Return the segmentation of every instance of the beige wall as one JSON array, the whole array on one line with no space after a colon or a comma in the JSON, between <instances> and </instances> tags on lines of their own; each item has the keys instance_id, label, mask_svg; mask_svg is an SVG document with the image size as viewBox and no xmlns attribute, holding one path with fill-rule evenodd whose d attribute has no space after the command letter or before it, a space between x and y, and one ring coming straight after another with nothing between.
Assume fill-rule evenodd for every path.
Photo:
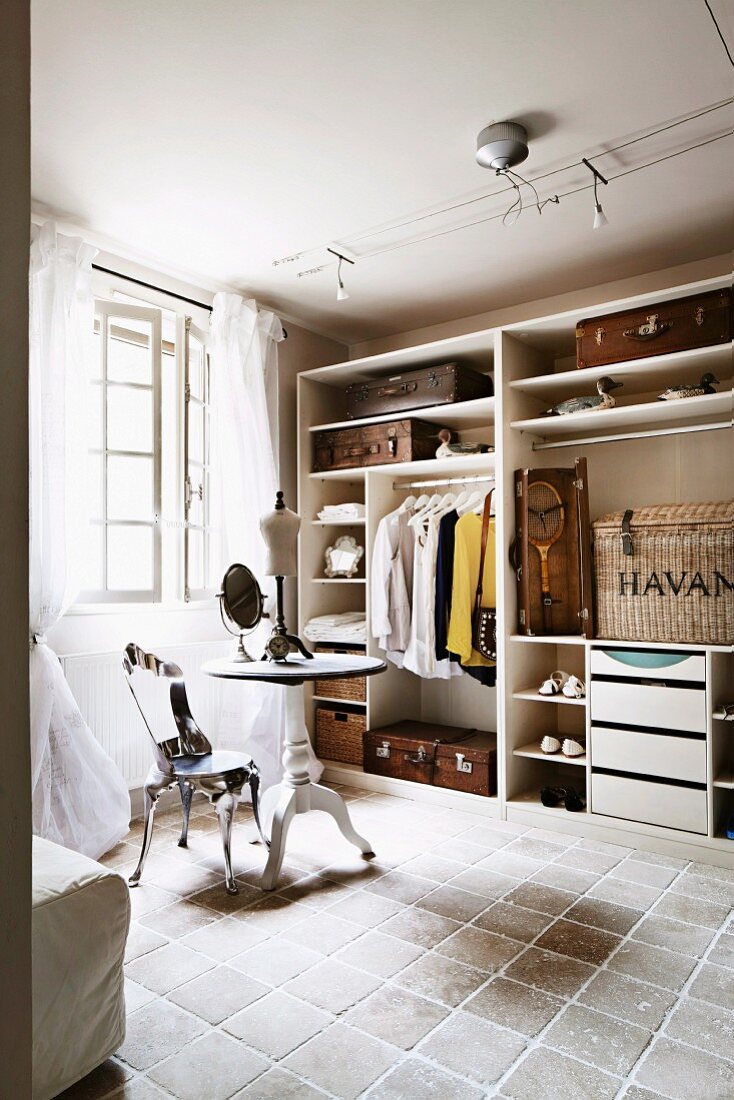
<instances>
[{"instance_id":1,"label":"beige wall","mask_svg":"<svg viewBox=\"0 0 734 1100\"><path fill-rule=\"evenodd\" d=\"M355 344L350 347L350 359L371 355L476 331L576 309L588 304L592 307L600 301L610 301L640 293L652 292L698 280L732 273L732 254L726 253L708 259L609 283L584 288L552 297L519 304L421 328L370 341Z\"/></svg>"},{"instance_id":2,"label":"beige wall","mask_svg":"<svg viewBox=\"0 0 734 1100\"><path fill-rule=\"evenodd\" d=\"M30 205L29 115L30 75L29 0L11 0L4 4L0 42L0 132L4 136L0 166L0 331L3 335L2 398L0 405L0 512L3 518L2 548L0 552L0 585L3 595L2 672L0 679L0 713L2 717L2 765L0 769L0 844L2 872L0 888L0 1095L18 1100L31 1096L31 833L28 674L28 416L27 407L28 353L28 253Z\"/></svg>"},{"instance_id":3,"label":"beige wall","mask_svg":"<svg viewBox=\"0 0 734 1100\"><path fill-rule=\"evenodd\" d=\"M297 411L296 402L298 373L319 366L340 362L348 359L348 347L307 330L289 321L285 321L288 339L279 344L279 399L278 403L281 486L284 492L286 504L295 511L297 506ZM297 621L297 606L296 583L295 578L286 583L286 616L288 625L294 628Z\"/></svg>"}]
</instances>

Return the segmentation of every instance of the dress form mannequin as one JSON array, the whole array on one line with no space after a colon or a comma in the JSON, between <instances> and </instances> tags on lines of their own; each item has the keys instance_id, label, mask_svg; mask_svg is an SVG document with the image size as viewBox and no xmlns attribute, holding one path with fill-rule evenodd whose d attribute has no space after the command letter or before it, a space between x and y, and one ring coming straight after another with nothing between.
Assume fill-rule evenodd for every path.
<instances>
[{"instance_id":1,"label":"dress form mannequin","mask_svg":"<svg viewBox=\"0 0 734 1100\"><path fill-rule=\"evenodd\" d=\"M285 507L282 491L277 491L275 509L261 517L260 528L266 547L265 575L274 576L276 581L276 616L273 631L265 646L267 659L281 661L286 659L292 645L307 659L313 656L296 635L289 634L285 623L283 605L283 581L285 576L295 576L297 572L297 542L301 521L300 516Z\"/></svg>"}]
</instances>

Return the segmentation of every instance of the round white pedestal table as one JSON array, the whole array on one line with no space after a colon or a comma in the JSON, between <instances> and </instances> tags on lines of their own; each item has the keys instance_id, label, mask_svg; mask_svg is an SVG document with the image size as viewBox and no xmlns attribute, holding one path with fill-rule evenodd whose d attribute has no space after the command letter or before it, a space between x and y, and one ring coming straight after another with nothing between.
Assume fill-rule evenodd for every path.
<instances>
[{"instance_id":1,"label":"round white pedestal table","mask_svg":"<svg viewBox=\"0 0 734 1100\"><path fill-rule=\"evenodd\" d=\"M386 663L378 658L347 654L316 655L312 660L292 655L284 662L259 661L238 663L222 659L207 662L201 667L204 673L212 677L243 681L259 681L282 685L289 689L286 696L286 728L283 758L284 774L280 783L269 788L263 795L260 812L264 826L272 810L269 855L261 880L262 889L268 891L275 889L283 860L288 830L295 815L315 810L326 812L334 818L342 834L367 857L374 855L369 842L354 830L345 802L338 793L324 786L312 782L308 773L309 754L305 718L303 684L308 681L373 675L386 670Z\"/></svg>"}]
</instances>

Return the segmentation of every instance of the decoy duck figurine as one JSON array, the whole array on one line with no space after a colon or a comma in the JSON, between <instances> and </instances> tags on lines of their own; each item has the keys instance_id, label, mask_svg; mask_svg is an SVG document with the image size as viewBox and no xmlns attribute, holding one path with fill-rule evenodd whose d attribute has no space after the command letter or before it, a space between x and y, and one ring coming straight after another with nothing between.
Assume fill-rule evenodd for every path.
<instances>
[{"instance_id":1,"label":"decoy duck figurine","mask_svg":"<svg viewBox=\"0 0 734 1100\"><path fill-rule=\"evenodd\" d=\"M698 384L682 384L670 387L658 396L658 400L677 400L685 398L714 394L717 391L713 388L713 384L719 384L719 380L712 373L708 372L703 374Z\"/></svg>"},{"instance_id":2,"label":"decoy duck figurine","mask_svg":"<svg viewBox=\"0 0 734 1100\"><path fill-rule=\"evenodd\" d=\"M546 416L566 415L581 412L614 408L616 403L610 393L612 389L622 388L623 383L618 383L608 376L603 376L596 382L597 394L569 398L557 404L547 411Z\"/></svg>"}]
</instances>

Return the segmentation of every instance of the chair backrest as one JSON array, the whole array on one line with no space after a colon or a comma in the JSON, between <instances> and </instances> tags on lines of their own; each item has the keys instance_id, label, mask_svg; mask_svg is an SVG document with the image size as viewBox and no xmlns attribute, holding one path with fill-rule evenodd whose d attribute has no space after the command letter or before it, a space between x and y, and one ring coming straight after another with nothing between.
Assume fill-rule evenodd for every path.
<instances>
[{"instance_id":1,"label":"chair backrest","mask_svg":"<svg viewBox=\"0 0 734 1100\"><path fill-rule=\"evenodd\" d=\"M146 652L134 643L129 643L123 653L122 663L128 685L154 745L154 751L159 768L165 774L173 774L171 760L182 755L198 755L211 752L210 743L193 718L188 702L182 671L176 663L163 661L153 654ZM163 687L168 687L170 710L164 704Z\"/></svg>"}]
</instances>

